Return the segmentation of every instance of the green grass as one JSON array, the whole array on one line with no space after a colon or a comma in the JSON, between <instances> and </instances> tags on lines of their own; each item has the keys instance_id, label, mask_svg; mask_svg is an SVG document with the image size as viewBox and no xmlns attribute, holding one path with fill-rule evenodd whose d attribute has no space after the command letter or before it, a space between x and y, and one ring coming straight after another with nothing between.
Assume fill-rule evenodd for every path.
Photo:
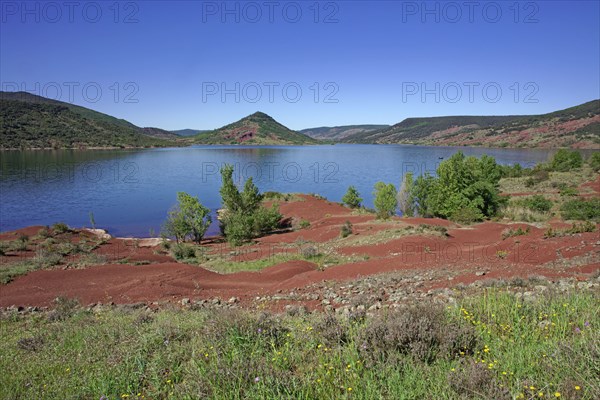
<instances>
[{"instance_id":1,"label":"green grass","mask_svg":"<svg viewBox=\"0 0 600 400\"><path fill-rule=\"evenodd\" d=\"M0 332L0 371L11 371L0 375L0 398L106 398L189 399L205 397L219 399L266 399L387 398L394 399L533 398L541 391L547 399L560 392L562 398L591 399L600 397L599 371L600 367L600 307L597 294L581 293L547 295L537 303L519 302L512 294L492 289L449 308L422 307L418 312L391 313L364 320L358 317L349 320L321 315L277 316L242 311L165 309L155 313L140 310L128 311L111 308L95 313L80 311L73 313L65 300L54 314L4 315ZM444 347L453 341L469 343L468 347Z\"/></svg>"}]
</instances>

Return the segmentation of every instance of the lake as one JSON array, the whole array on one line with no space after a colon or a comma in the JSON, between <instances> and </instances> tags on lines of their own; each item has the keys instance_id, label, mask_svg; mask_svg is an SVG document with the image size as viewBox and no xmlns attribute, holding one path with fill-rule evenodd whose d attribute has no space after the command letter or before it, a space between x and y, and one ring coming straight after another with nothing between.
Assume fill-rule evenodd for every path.
<instances>
[{"instance_id":1,"label":"lake","mask_svg":"<svg viewBox=\"0 0 600 400\"><path fill-rule=\"evenodd\" d=\"M236 182L242 182L251 175L261 191L317 193L333 201L339 201L350 184L356 186L368 206L372 206L373 185L378 181L393 183L398 187L405 172L412 171L415 175L428 171L433 172L440 162L460 150L469 155L491 154L501 164L519 163L527 167L546 160L555 150L541 149L505 149L438 147L403 145L325 145L320 146L197 146L181 148L121 150L78 150L10 151L0 152L0 231L6 231L33 225L49 225L61 221L75 227L90 226L90 211L94 216L96 226L108 230L112 235L147 237L153 229L157 234L169 208L175 204L177 191L184 191L199 197L200 201L214 211L220 206L219 188L220 184L219 168L227 162L236 167ZM208 233L218 233L218 225L214 222Z\"/></svg>"}]
</instances>

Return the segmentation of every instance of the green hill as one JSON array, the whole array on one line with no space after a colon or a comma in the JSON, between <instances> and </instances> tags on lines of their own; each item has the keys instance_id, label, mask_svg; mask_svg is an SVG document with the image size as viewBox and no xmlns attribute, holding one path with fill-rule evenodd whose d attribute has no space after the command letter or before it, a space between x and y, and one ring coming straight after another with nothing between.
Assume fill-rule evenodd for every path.
<instances>
[{"instance_id":1,"label":"green hill","mask_svg":"<svg viewBox=\"0 0 600 400\"><path fill-rule=\"evenodd\" d=\"M391 127L375 131L361 132L347 137L342 141L350 143L407 143L414 144L505 147L539 147L554 148L563 147L596 148L600 145L600 100L595 100L571 108L541 115L485 116L455 116L420 118L409 118Z\"/></svg>"},{"instance_id":2,"label":"green hill","mask_svg":"<svg viewBox=\"0 0 600 400\"><path fill-rule=\"evenodd\" d=\"M384 129L389 127L389 125L345 125L347 126L324 127L311 128L300 130L299 132L315 139L324 140L338 140L343 139L349 136L364 133L364 134L375 131Z\"/></svg>"},{"instance_id":3,"label":"green hill","mask_svg":"<svg viewBox=\"0 0 600 400\"><path fill-rule=\"evenodd\" d=\"M183 129L179 130L169 131L179 136L184 137L195 136L201 133L206 132L208 131L206 130L187 129Z\"/></svg>"},{"instance_id":4,"label":"green hill","mask_svg":"<svg viewBox=\"0 0 600 400\"><path fill-rule=\"evenodd\" d=\"M174 140L176 136L156 128L140 128L125 120L117 118L82 107L22 92L0 92L0 148L4 149L29 148L77 148L100 147L160 147L178 145ZM164 133L173 136L167 138Z\"/></svg>"},{"instance_id":5,"label":"green hill","mask_svg":"<svg viewBox=\"0 0 600 400\"><path fill-rule=\"evenodd\" d=\"M203 144L232 144L255 145L292 145L315 144L316 140L298 132L291 130L273 119L273 118L261 112L257 112L236 122L215 130L201 133L194 137L194 143Z\"/></svg>"}]
</instances>

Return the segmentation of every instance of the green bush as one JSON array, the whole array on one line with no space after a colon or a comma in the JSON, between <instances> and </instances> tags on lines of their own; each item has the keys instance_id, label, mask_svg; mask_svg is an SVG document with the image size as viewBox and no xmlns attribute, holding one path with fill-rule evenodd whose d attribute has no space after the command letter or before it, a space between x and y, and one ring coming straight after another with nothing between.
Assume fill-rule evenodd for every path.
<instances>
[{"instance_id":1,"label":"green bush","mask_svg":"<svg viewBox=\"0 0 600 400\"><path fill-rule=\"evenodd\" d=\"M418 214L422 216L434 216L444 218L455 218L462 221L472 221L495 215L505 200L499 196L498 184L502 173L500 166L496 163L494 158L485 155L480 158L472 157L465 157L462 152L458 152L448 159L442 162L437 169L437 178L427 174L416 179L411 191L411 197Z\"/></svg>"},{"instance_id":2,"label":"green bush","mask_svg":"<svg viewBox=\"0 0 600 400\"><path fill-rule=\"evenodd\" d=\"M583 220L600 221L600 197L587 200L579 199L575 199L567 201L560 208L563 218L569 220Z\"/></svg>"},{"instance_id":3,"label":"green bush","mask_svg":"<svg viewBox=\"0 0 600 400\"><path fill-rule=\"evenodd\" d=\"M560 149L555 154L552 159L550 163L550 167L553 171L566 172L576 168L581 168L583 161L581 154L579 152L565 149Z\"/></svg>"},{"instance_id":4,"label":"green bush","mask_svg":"<svg viewBox=\"0 0 600 400\"><path fill-rule=\"evenodd\" d=\"M222 198L223 208L220 219L222 232L231 245L237 246L248 240L258 237L277 229L280 225L282 217L276 204L269 208L265 208L262 204L263 196L253 182L252 178L248 178L244 185L243 191L240 193L233 180L233 174L234 170L232 165L225 165L221 170L222 184L220 192Z\"/></svg>"},{"instance_id":5,"label":"green bush","mask_svg":"<svg viewBox=\"0 0 600 400\"><path fill-rule=\"evenodd\" d=\"M178 205L169 211L168 217L163 226L162 231L164 236L171 236L175 237L177 242L181 241L185 241L187 237L191 237L196 243L200 244L206 232L212 221L210 214L210 210L202 205L197 198L190 195L184 192L177 193Z\"/></svg>"},{"instance_id":6,"label":"green bush","mask_svg":"<svg viewBox=\"0 0 600 400\"><path fill-rule=\"evenodd\" d=\"M392 184L386 184L382 182L378 182L375 184L374 197L374 204L378 218L386 219L394 215L397 205L397 197L396 199L397 192L395 186Z\"/></svg>"},{"instance_id":7,"label":"green bush","mask_svg":"<svg viewBox=\"0 0 600 400\"><path fill-rule=\"evenodd\" d=\"M451 220L460 224L471 224L475 222L482 221L483 217L482 213L477 209L472 207L464 207L453 211L449 218Z\"/></svg>"},{"instance_id":8,"label":"green bush","mask_svg":"<svg viewBox=\"0 0 600 400\"><path fill-rule=\"evenodd\" d=\"M360 207L363 200L360 196L359 192L357 190L354 186L350 186L347 191L342 198L342 202L347 206L352 209Z\"/></svg>"},{"instance_id":9,"label":"green bush","mask_svg":"<svg viewBox=\"0 0 600 400\"><path fill-rule=\"evenodd\" d=\"M352 225L349 221L345 221L345 222L341 229L341 236L342 238L346 238L347 237L353 233L353 229Z\"/></svg>"},{"instance_id":10,"label":"green bush","mask_svg":"<svg viewBox=\"0 0 600 400\"><path fill-rule=\"evenodd\" d=\"M543 212L549 212L552 207L553 203L551 200L547 199L542 195L535 195L531 197L523 200L523 204L528 208L534 211Z\"/></svg>"},{"instance_id":11,"label":"green bush","mask_svg":"<svg viewBox=\"0 0 600 400\"><path fill-rule=\"evenodd\" d=\"M171 255L177 260L182 260L195 258L196 254L196 248L191 245L183 243L176 243L171 249Z\"/></svg>"},{"instance_id":12,"label":"green bush","mask_svg":"<svg viewBox=\"0 0 600 400\"><path fill-rule=\"evenodd\" d=\"M52 227L53 231L58 234L66 233L70 230L68 225L62 222L57 222L59 223L55 223Z\"/></svg>"},{"instance_id":13,"label":"green bush","mask_svg":"<svg viewBox=\"0 0 600 400\"><path fill-rule=\"evenodd\" d=\"M303 219L302 219L299 224L299 225L301 229L305 229L311 226L310 221Z\"/></svg>"},{"instance_id":14,"label":"green bush","mask_svg":"<svg viewBox=\"0 0 600 400\"><path fill-rule=\"evenodd\" d=\"M599 172L600 172L600 152L594 152L588 159L587 161L589 165L594 171Z\"/></svg>"}]
</instances>

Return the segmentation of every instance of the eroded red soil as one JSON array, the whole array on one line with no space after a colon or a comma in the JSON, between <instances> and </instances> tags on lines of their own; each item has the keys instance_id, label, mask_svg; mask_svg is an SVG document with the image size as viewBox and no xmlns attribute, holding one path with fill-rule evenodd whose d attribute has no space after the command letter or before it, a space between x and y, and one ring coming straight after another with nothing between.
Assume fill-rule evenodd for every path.
<instances>
[{"instance_id":1,"label":"eroded red soil","mask_svg":"<svg viewBox=\"0 0 600 400\"><path fill-rule=\"evenodd\" d=\"M385 272L406 271L417 274L421 271L435 272L424 288L444 288L481 279L539 275L554 279L571 275L583 280L600 269L600 237L598 231L553 238L544 238L545 229L522 223L514 224L487 222L467 227L460 227L446 220L414 218L394 218L385 222L378 221L371 215L359 215L340 205L309 196L301 196L301 201L281 202L280 210L287 217L311 222L308 228L266 236L252 245L233 250L213 238L206 241L207 252L213 254L219 252L226 258L236 261L251 261L289 254L291 259L256 272L216 273L199 266L177 263L157 245L151 246L129 239L113 238L97 247L93 253L104 256L106 263L81 269L57 268L32 272L0 287L0 306L48 306L58 296L76 297L84 304L99 302L129 303L163 301L178 301L184 298L203 299L235 297L242 305L252 303L256 296L289 292L310 292L310 286L323 281L341 282ZM297 252L308 243L327 255L313 261L297 260ZM22 234L35 235L41 226L0 234L0 240L14 240ZM348 238L340 239L340 228L347 220L353 224L353 233ZM526 235L502 238L507 229L530 228ZM29 251L16 256L22 258L33 257L36 253ZM413 233L422 224L429 225L420 232ZM432 226L448 228L445 234ZM8 263L14 254L2 259Z\"/></svg>"}]
</instances>

